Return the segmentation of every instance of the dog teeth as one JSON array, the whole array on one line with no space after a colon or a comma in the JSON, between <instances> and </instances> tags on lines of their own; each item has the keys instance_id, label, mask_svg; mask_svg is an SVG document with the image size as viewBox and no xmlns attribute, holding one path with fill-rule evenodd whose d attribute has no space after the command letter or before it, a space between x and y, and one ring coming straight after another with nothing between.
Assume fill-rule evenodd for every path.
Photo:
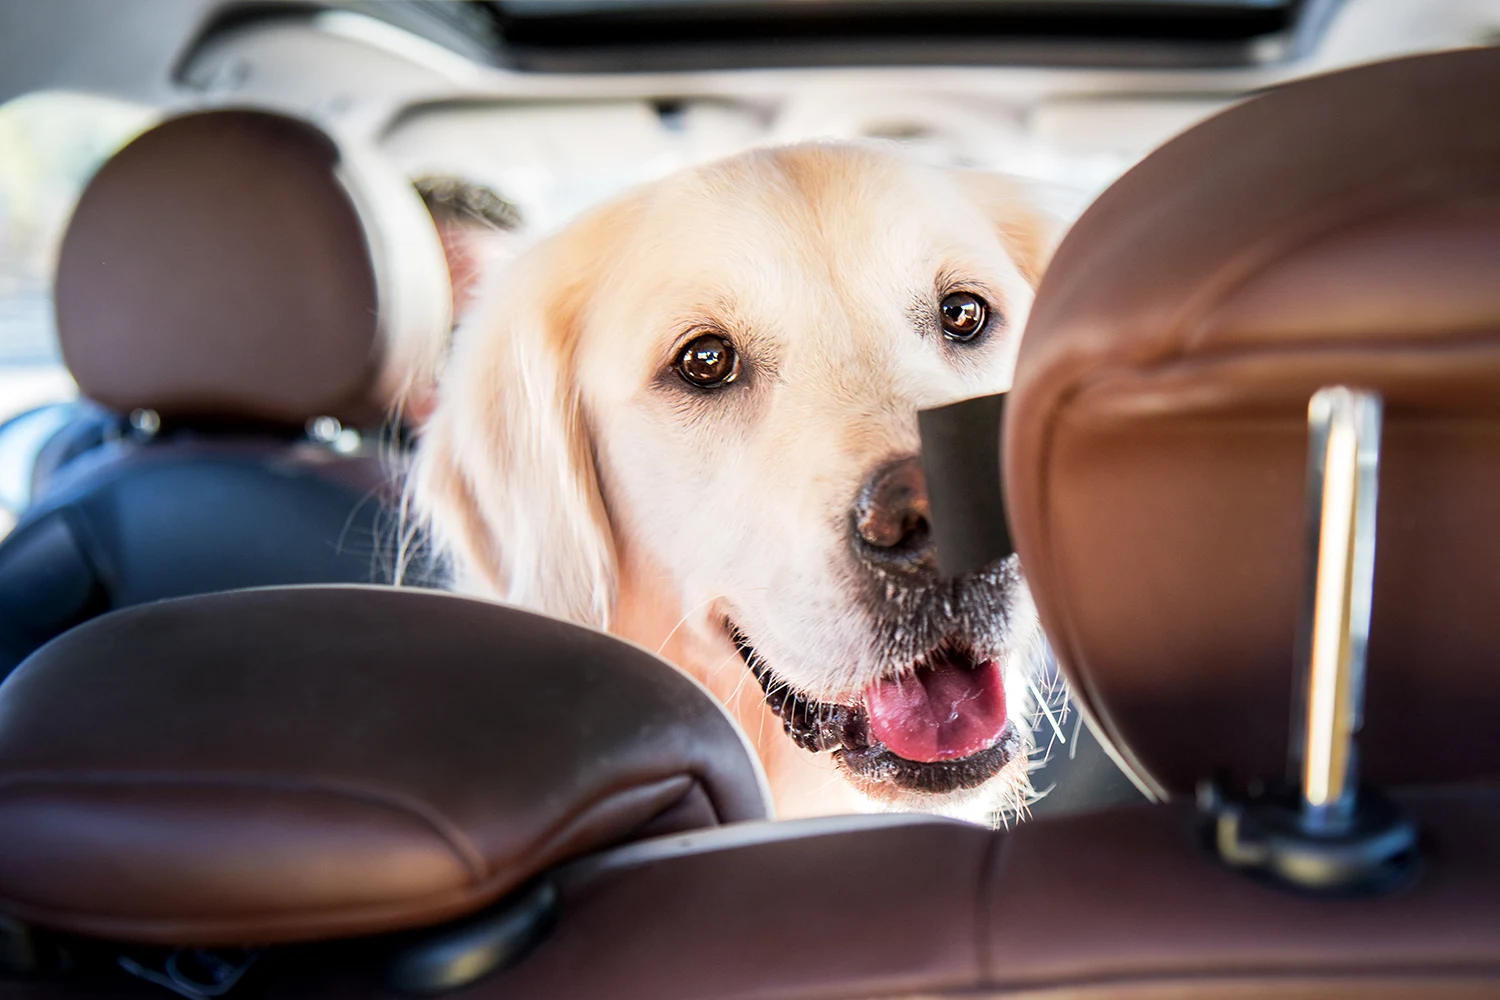
<instances>
[{"instance_id":1,"label":"dog teeth","mask_svg":"<svg viewBox=\"0 0 1500 1000\"><path fill-rule=\"evenodd\" d=\"M841 749L844 742L843 735L844 727L838 724L832 719L821 721L814 734L814 741L818 750L829 751Z\"/></svg>"},{"instance_id":2,"label":"dog teeth","mask_svg":"<svg viewBox=\"0 0 1500 1000\"><path fill-rule=\"evenodd\" d=\"M841 706L825 706L811 701L805 696L778 684L771 671L750 646L741 633L735 632L733 638L738 652L762 688L766 704L782 721L784 731L799 748L815 753L841 749L845 744L845 735L850 719L849 710Z\"/></svg>"},{"instance_id":3,"label":"dog teeth","mask_svg":"<svg viewBox=\"0 0 1500 1000\"><path fill-rule=\"evenodd\" d=\"M815 753L841 749L844 745L844 733L848 720L848 710L838 706L823 706L809 701L806 696L779 689L774 695L768 694L766 700L768 705L781 719L784 731L799 748Z\"/></svg>"},{"instance_id":4,"label":"dog teeth","mask_svg":"<svg viewBox=\"0 0 1500 1000\"><path fill-rule=\"evenodd\" d=\"M790 704L787 708L784 716L789 724L795 725L801 728L806 728L809 721L808 705L806 699L799 694L793 697Z\"/></svg>"}]
</instances>

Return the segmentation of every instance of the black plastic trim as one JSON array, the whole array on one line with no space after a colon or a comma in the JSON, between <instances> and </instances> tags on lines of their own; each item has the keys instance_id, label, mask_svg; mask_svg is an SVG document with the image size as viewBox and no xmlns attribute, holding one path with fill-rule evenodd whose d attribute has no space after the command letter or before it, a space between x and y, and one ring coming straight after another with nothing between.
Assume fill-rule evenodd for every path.
<instances>
[{"instance_id":1,"label":"black plastic trim","mask_svg":"<svg viewBox=\"0 0 1500 1000\"><path fill-rule=\"evenodd\" d=\"M976 571L1015 553L1004 504L1001 456L1005 393L979 397L919 412L918 416L931 525L942 575L956 578Z\"/></svg>"},{"instance_id":2,"label":"black plastic trim","mask_svg":"<svg viewBox=\"0 0 1500 1000\"><path fill-rule=\"evenodd\" d=\"M1253 62L1251 43L1266 37L1293 32L1304 0L1253 6L1159 2L1125 3L1094 0L1010 0L998 3L948 0L870 4L851 12L848 5L807 0L793 5L735 4L681 4L578 10L569 6L509 5L500 0L486 0L496 13L506 61L516 68L541 72L702 70L781 66L916 65L1112 65L1193 66L1244 65Z\"/></svg>"}]
</instances>

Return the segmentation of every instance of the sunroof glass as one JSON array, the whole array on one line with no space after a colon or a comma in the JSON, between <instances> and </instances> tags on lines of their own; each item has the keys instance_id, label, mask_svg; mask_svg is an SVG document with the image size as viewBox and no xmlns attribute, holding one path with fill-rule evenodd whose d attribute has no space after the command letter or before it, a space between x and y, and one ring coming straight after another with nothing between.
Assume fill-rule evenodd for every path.
<instances>
[{"instance_id":1,"label":"sunroof glass","mask_svg":"<svg viewBox=\"0 0 1500 1000\"><path fill-rule=\"evenodd\" d=\"M750 10L767 13L783 10L818 8L825 12L841 8L854 12L860 9L878 9L882 7L918 7L912 0L494 0L495 4L505 10L524 15L580 13L595 13L678 8L693 8L700 11L718 9ZM1285 9L1293 6L1297 0L1144 0L1089 0L1091 6L1271 9ZM1009 7L1079 6L1077 0L944 0L945 7L963 6L1000 9Z\"/></svg>"}]
</instances>

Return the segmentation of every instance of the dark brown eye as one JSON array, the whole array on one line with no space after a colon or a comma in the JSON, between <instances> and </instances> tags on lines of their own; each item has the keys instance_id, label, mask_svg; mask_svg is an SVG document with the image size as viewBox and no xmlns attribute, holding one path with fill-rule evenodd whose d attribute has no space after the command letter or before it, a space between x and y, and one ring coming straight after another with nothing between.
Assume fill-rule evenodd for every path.
<instances>
[{"instance_id":1,"label":"dark brown eye","mask_svg":"<svg viewBox=\"0 0 1500 1000\"><path fill-rule=\"evenodd\" d=\"M940 304L940 318L944 336L951 340L962 342L971 341L984 329L988 314L988 308L985 302L976 295L966 292L955 292L944 297Z\"/></svg>"},{"instance_id":2,"label":"dark brown eye","mask_svg":"<svg viewBox=\"0 0 1500 1000\"><path fill-rule=\"evenodd\" d=\"M733 382L739 372L738 356L731 343L723 337L713 334L705 334L694 339L685 346L678 360L677 367L682 377L693 385L705 388L721 386Z\"/></svg>"}]
</instances>

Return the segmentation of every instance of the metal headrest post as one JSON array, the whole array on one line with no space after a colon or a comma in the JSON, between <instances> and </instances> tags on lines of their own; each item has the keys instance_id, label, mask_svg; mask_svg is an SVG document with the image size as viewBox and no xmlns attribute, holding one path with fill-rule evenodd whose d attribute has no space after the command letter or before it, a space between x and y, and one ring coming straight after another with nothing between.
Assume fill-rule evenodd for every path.
<instances>
[{"instance_id":1,"label":"metal headrest post","mask_svg":"<svg viewBox=\"0 0 1500 1000\"><path fill-rule=\"evenodd\" d=\"M1367 647L1372 605L1382 404L1378 395L1337 387L1318 391L1309 403L1310 438L1307 499L1308 553L1297 661L1300 677L1294 689L1293 740L1289 761L1290 778L1300 787L1302 817L1308 829L1333 834L1347 829L1352 819L1357 781L1357 746L1353 738L1361 727Z\"/></svg>"},{"instance_id":2,"label":"metal headrest post","mask_svg":"<svg viewBox=\"0 0 1500 1000\"><path fill-rule=\"evenodd\" d=\"M1244 802L1229 801L1215 785L1200 790L1200 805L1214 817L1215 847L1228 864L1258 871L1293 887L1323 891L1379 890L1402 881L1415 867L1416 830L1391 801L1358 783L1357 734L1361 726L1374 577L1382 402L1377 393L1330 386L1314 393L1309 405L1309 448L1306 515L1308 548L1303 605L1296 652L1297 669L1286 785Z\"/></svg>"}]
</instances>

